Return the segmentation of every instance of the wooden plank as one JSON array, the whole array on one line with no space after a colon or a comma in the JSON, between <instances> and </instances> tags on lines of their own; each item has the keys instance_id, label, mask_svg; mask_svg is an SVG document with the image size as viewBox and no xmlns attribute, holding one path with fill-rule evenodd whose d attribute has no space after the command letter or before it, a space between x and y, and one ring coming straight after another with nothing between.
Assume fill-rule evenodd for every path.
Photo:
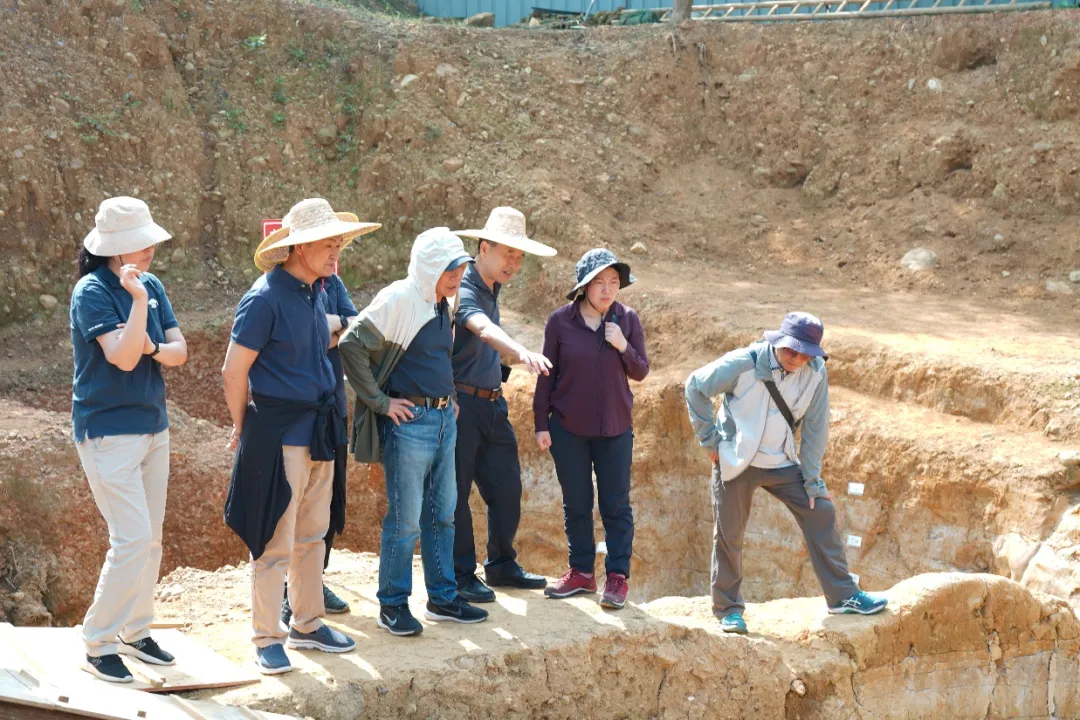
<instances>
[{"instance_id":1,"label":"wooden plank","mask_svg":"<svg viewBox=\"0 0 1080 720\"><path fill-rule=\"evenodd\" d=\"M0 720L65 720L69 718L100 720L298 720L294 717L219 704L210 700L192 701L170 695L141 692L116 685L109 685L96 681L88 675L81 685L63 688L40 682L36 688L28 688L12 671L0 669Z\"/></svg>"},{"instance_id":2,"label":"wooden plank","mask_svg":"<svg viewBox=\"0 0 1080 720\"><path fill-rule=\"evenodd\" d=\"M125 662L135 675L135 681L125 687L150 692L164 692L245 685L259 682L262 678L253 670L238 667L209 648L175 630L155 631L155 638L178 659L175 666L161 666L145 664L126 655ZM17 649L17 655L26 660L22 664L37 678L62 687L77 686L89 678L96 684L103 684L80 669L86 655L79 633L71 628L12 628L8 626L3 635L9 645Z\"/></svg>"}]
</instances>

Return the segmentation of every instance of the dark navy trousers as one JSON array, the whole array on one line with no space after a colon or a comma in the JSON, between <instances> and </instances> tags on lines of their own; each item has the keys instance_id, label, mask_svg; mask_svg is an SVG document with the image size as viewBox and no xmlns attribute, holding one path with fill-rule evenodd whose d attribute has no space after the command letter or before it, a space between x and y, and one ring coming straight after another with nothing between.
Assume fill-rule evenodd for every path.
<instances>
[{"instance_id":1,"label":"dark navy trousers","mask_svg":"<svg viewBox=\"0 0 1080 720\"><path fill-rule=\"evenodd\" d=\"M511 569L517 559L513 545L520 521L522 490L517 440L509 420L506 399L501 397L494 401L459 392L457 397L460 408L456 450L456 470L458 497L454 521L455 525L454 560L455 574L460 582L476 572L476 551L469 496L474 482L487 507L488 532L486 570Z\"/></svg>"},{"instance_id":2,"label":"dark navy trousers","mask_svg":"<svg viewBox=\"0 0 1080 720\"><path fill-rule=\"evenodd\" d=\"M586 437L573 434L561 427L556 413L550 418L549 427L552 444L550 449L563 495L564 524L569 546L569 566L587 573L594 573L595 547L593 517L594 498L593 475L595 471L597 502L604 528L607 548L606 570L629 577L634 529L633 515L630 500L630 481L633 447L632 427L617 437Z\"/></svg>"}]
</instances>

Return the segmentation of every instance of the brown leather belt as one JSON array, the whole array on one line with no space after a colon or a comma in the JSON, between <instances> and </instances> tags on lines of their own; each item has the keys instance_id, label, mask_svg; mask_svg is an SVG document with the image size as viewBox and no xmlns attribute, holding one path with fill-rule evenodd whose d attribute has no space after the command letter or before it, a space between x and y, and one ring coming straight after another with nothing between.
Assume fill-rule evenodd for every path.
<instances>
[{"instance_id":1,"label":"brown leather belt","mask_svg":"<svg viewBox=\"0 0 1080 720\"><path fill-rule=\"evenodd\" d=\"M502 396L502 390L499 388L493 390L489 389L479 388L461 383L454 383L458 391L468 395L471 395L494 402Z\"/></svg>"},{"instance_id":2,"label":"brown leather belt","mask_svg":"<svg viewBox=\"0 0 1080 720\"><path fill-rule=\"evenodd\" d=\"M444 409L450 406L452 402L452 397L448 396L436 398L432 398L408 395L391 391L390 397L398 399L404 399L410 401L416 406L426 407L439 410Z\"/></svg>"}]
</instances>

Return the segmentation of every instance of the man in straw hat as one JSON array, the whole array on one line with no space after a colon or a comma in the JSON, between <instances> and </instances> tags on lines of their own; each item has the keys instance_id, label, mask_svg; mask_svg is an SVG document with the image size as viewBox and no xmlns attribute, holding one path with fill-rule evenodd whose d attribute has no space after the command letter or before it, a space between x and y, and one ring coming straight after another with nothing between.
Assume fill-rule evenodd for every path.
<instances>
[{"instance_id":1,"label":"man in straw hat","mask_svg":"<svg viewBox=\"0 0 1080 720\"><path fill-rule=\"evenodd\" d=\"M340 335L347 326L350 319L358 314L345 285L335 269L335 274L320 279L317 284L325 293L325 307L331 335L331 342L328 354L336 381L335 395L338 411L342 418L348 418L348 410L344 375L337 343ZM328 566L335 535L340 535L344 530L346 510L347 468L347 446L341 445L335 452L329 527L324 541L325 549L323 566L324 572ZM272 271L279 264L270 260L287 258L287 248L271 251L269 260L263 257L266 248L282 239L282 233L271 233L264 239L255 252L255 265L264 273ZM325 613L330 614L343 614L349 612L350 606L324 583L322 588ZM288 598L287 584L281 610L281 622L287 626L291 623L292 611ZM359 222L358 217L351 213L337 212L338 220L352 223ZM291 219L287 217L282 220L282 227L286 227Z\"/></svg>"},{"instance_id":2,"label":"man in straw hat","mask_svg":"<svg viewBox=\"0 0 1080 720\"><path fill-rule=\"evenodd\" d=\"M493 602L496 596L489 586L544 589L546 578L526 571L517 563L514 542L519 523L522 488L516 438L501 387L510 370L500 364L500 354L516 358L532 373L548 374L551 364L541 353L529 351L501 328L498 298L502 286L516 274L526 253L547 257L554 256L557 250L527 237L525 215L509 206L493 209L483 229L458 231L457 235L480 240L474 264L466 270L458 297L453 362L455 384L460 411L456 452L456 468L458 499L455 520L454 564L459 593L472 602ZM488 508L488 531L487 554L484 565L486 585L476 575L477 562L469 497L474 480Z\"/></svg>"},{"instance_id":3,"label":"man in straw hat","mask_svg":"<svg viewBox=\"0 0 1080 720\"><path fill-rule=\"evenodd\" d=\"M791 312L784 319L780 330L767 332L762 340L730 353L689 375L685 392L691 423L699 440L713 463L714 544L711 571L713 612L725 632L746 634L742 594L742 543L754 491L760 486L785 504L800 525L808 548L811 564L826 597L829 614L875 614L888 605L885 597L861 591L849 572L833 503L820 473L828 435L829 400L826 355L820 344L825 333L820 319L806 312ZM720 410L714 415L713 400L721 397ZM795 430L801 427L801 440L796 448Z\"/></svg>"},{"instance_id":4,"label":"man in straw hat","mask_svg":"<svg viewBox=\"0 0 1080 720\"><path fill-rule=\"evenodd\" d=\"M467 264L473 262L460 239L444 227L421 232L413 244L407 277L384 288L349 327L339 345L346 374L357 395L352 444L356 461L383 464L388 505L381 536L378 597L380 608L377 624L395 636L419 635L424 627L412 616L408 603L412 588L412 556L419 537L428 599L425 618L473 624L487 619L487 612L472 606L457 591L453 567L454 513L457 497L454 462L457 429L452 365L453 323L447 300L456 294Z\"/></svg>"},{"instance_id":5,"label":"man in straw hat","mask_svg":"<svg viewBox=\"0 0 1080 720\"><path fill-rule=\"evenodd\" d=\"M279 674L292 669L283 646L337 653L353 650L354 641L323 623L322 575L325 537L329 525L335 452L346 441L345 424L335 400L336 377L327 353L340 329L327 322L326 296L318 281L334 274L340 251L357 237L378 228L379 224L343 220L324 199L307 199L292 207L280 229L258 248L256 264L272 268L255 282L238 306L223 370L225 396L234 425L229 447L237 449L225 513L226 523L247 543L252 555L252 611L256 664L263 674ZM294 614L288 631L278 622L286 575L289 579L289 599Z\"/></svg>"}]
</instances>

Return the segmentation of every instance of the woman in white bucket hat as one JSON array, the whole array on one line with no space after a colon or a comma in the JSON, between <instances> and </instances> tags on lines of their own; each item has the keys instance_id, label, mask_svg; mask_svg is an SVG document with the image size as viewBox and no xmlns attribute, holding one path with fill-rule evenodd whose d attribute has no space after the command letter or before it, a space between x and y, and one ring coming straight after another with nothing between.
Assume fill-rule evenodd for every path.
<instances>
[{"instance_id":1,"label":"woman in white bucket hat","mask_svg":"<svg viewBox=\"0 0 1080 720\"><path fill-rule=\"evenodd\" d=\"M157 245L172 236L153 221L146 203L131 197L114 197L102 202L95 219L95 228L85 237L79 257L79 279L72 293L70 312L74 364L72 413L75 444L96 502L109 527L110 545L93 600L81 627L87 655L84 670L106 681L126 683L134 679L118 654L126 654L152 664L171 665L175 660L149 636L154 613L153 591L158 577L169 468L169 435L162 365L179 366L187 360L186 344L161 281L148 272Z\"/></svg>"}]
</instances>

